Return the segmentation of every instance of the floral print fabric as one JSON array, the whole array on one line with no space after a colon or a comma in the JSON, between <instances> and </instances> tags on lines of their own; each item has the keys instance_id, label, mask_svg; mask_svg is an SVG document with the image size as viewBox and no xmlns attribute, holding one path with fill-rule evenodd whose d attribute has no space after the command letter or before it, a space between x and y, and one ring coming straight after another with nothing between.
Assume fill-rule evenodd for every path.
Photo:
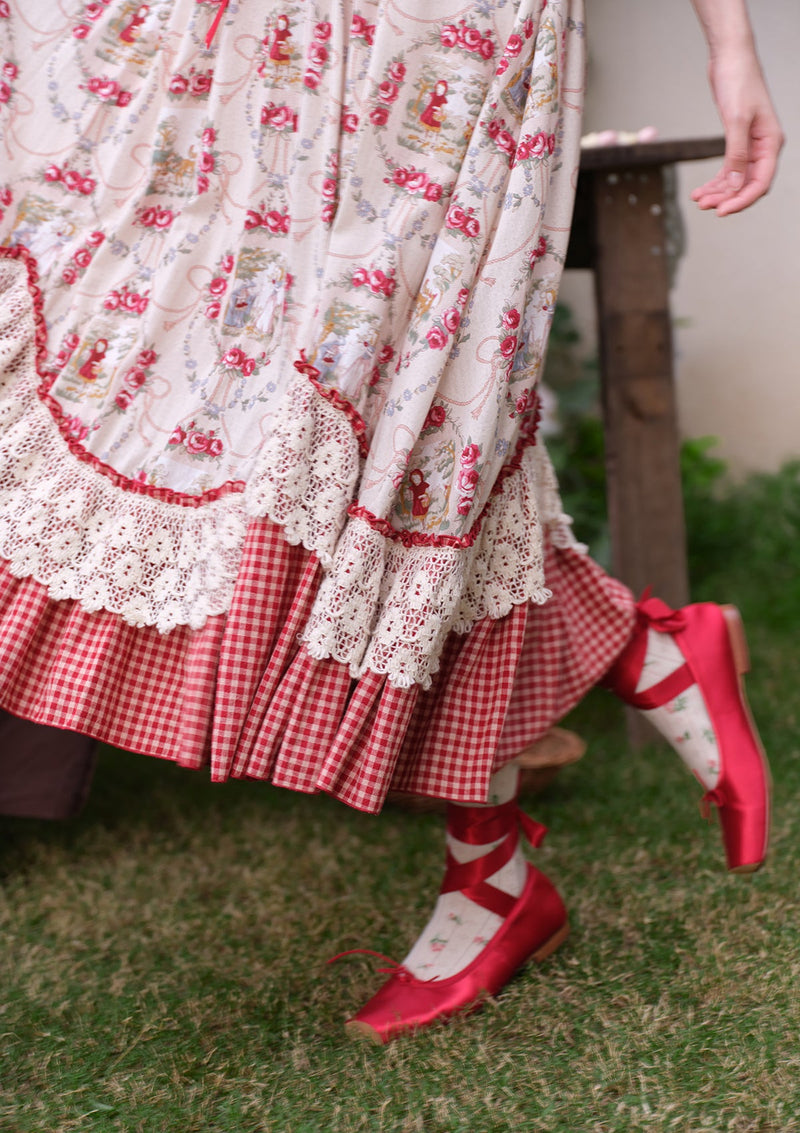
<instances>
[{"instance_id":1,"label":"floral print fabric","mask_svg":"<svg viewBox=\"0 0 800 1133\"><path fill-rule=\"evenodd\" d=\"M195 626L228 608L248 521L266 515L318 556L327 574L304 636L311 654L388 674L395 684L429 683L447 632L547 597L542 570L542 525L568 542L546 456L536 442L537 386L567 241L578 152L584 26L576 0L484 0L476 4L343 0L339 3L172 0L15 4L0 0L0 128L5 154L0 175L1 311L8 359L0 376L0 550L16 574L37 578L54 596L118 614L134 625Z\"/></svg>"}]
</instances>

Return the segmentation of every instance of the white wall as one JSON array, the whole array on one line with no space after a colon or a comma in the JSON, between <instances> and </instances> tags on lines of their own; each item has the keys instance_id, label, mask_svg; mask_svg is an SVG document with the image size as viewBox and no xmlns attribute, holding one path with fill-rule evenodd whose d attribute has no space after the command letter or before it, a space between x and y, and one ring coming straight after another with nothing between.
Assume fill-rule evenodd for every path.
<instances>
[{"instance_id":1,"label":"white wall","mask_svg":"<svg viewBox=\"0 0 800 1133\"><path fill-rule=\"evenodd\" d=\"M722 219L698 212L688 193L712 174L718 162L688 163L681 167L680 188L688 241L671 301L677 323L676 338L678 390L682 430L687 437L711 434L720 437L719 453L738 471L775 468L786 459L800 456L800 122L800 0L751 0L751 10L761 56L788 140L774 192L744 214ZM590 63L586 129L635 129L652 123L664 139L720 134L721 130L705 79L706 48L688 0L588 0ZM562 293L588 329L591 324L591 280L582 273L567 273Z\"/></svg>"}]
</instances>

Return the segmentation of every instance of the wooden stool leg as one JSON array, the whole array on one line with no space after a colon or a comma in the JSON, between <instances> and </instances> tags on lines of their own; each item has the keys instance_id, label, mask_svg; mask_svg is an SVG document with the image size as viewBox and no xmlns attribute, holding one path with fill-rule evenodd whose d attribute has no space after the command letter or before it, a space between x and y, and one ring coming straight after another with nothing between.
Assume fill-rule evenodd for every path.
<instances>
[{"instance_id":1,"label":"wooden stool leg","mask_svg":"<svg viewBox=\"0 0 800 1133\"><path fill-rule=\"evenodd\" d=\"M665 248L663 168L641 167L593 174L593 220L602 389L604 408L609 513L614 573L638 594L647 585L674 607L688 601L688 577L673 372L672 332L669 305L669 287ZM639 716L629 712L629 733L636 744L652 735Z\"/></svg>"}]
</instances>

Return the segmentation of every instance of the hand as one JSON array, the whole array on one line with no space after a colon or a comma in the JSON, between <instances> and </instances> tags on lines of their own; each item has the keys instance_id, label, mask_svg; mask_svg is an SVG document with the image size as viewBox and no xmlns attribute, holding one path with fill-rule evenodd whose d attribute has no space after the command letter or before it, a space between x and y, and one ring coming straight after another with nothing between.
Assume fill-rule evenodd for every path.
<instances>
[{"instance_id":1,"label":"hand","mask_svg":"<svg viewBox=\"0 0 800 1133\"><path fill-rule=\"evenodd\" d=\"M726 149L723 167L717 175L692 193L692 198L701 209L714 209L720 217L744 210L768 192L775 175L778 157L784 141L781 129L754 52L747 49L741 49L721 58L712 59L709 70L710 85L723 123L726 140Z\"/></svg>"}]
</instances>

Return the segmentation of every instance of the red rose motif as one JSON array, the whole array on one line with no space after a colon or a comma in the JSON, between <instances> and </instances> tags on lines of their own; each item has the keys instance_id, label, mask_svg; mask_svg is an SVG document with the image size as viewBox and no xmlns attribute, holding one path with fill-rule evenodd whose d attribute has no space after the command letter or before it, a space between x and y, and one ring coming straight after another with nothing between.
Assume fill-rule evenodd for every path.
<instances>
[{"instance_id":1,"label":"red rose motif","mask_svg":"<svg viewBox=\"0 0 800 1133\"><path fill-rule=\"evenodd\" d=\"M233 270L234 264L234 258L232 254L228 254L223 257L220 266L221 270L229 274Z\"/></svg>"},{"instance_id":2,"label":"red rose motif","mask_svg":"<svg viewBox=\"0 0 800 1133\"><path fill-rule=\"evenodd\" d=\"M169 438L168 444L173 445L182 444L186 438L186 431L180 426L176 426Z\"/></svg>"},{"instance_id":3,"label":"red rose motif","mask_svg":"<svg viewBox=\"0 0 800 1133\"><path fill-rule=\"evenodd\" d=\"M92 21L97 20L102 14L104 5L96 0L91 0L85 7L85 16Z\"/></svg>"},{"instance_id":4,"label":"red rose motif","mask_svg":"<svg viewBox=\"0 0 800 1133\"><path fill-rule=\"evenodd\" d=\"M530 39L533 34L534 30L534 22L532 18L528 17L525 22L523 26L523 32L526 39Z\"/></svg>"},{"instance_id":5,"label":"red rose motif","mask_svg":"<svg viewBox=\"0 0 800 1133\"><path fill-rule=\"evenodd\" d=\"M488 61L493 58L495 51L494 43L488 37L482 39L479 48L479 52L482 58Z\"/></svg>"},{"instance_id":6,"label":"red rose motif","mask_svg":"<svg viewBox=\"0 0 800 1133\"><path fill-rule=\"evenodd\" d=\"M395 170L392 178L394 183L402 188L407 183L409 175L409 170L405 167L400 167Z\"/></svg>"},{"instance_id":7,"label":"red rose motif","mask_svg":"<svg viewBox=\"0 0 800 1133\"><path fill-rule=\"evenodd\" d=\"M62 180L62 171L57 165L53 164L47 166L44 172L44 179L49 182L57 182Z\"/></svg>"},{"instance_id":8,"label":"red rose motif","mask_svg":"<svg viewBox=\"0 0 800 1133\"><path fill-rule=\"evenodd\" d=\"M457 507L457 514L464 516L468 515L472 506L472 498L468 497L460 497Z\"/></svg>"},{"instance_id":9,"label":"red rose motif","mask_svg":"<svg viewBox=\"0 0 800 1133\"><path fill-rule=\"evenodd\" d=\"M132 403L134 398L134 394L131 390L122 388L117 394L114 399L115 404L119 409L124 410L128 408Z\"/></svg>"},{"instance_id":10,"label":"red rose motif","mask_svg":"<svg viewBox=\"0 0 800 1133\"><path fill-rule=\"evenodd\" d=\"M452 229L461 230L467 218L466 212L460 205L453 203L448 209L445 220L446 226Z\"/></svg>"},{"instance_id":11,"label":"red rose motif","mask_svg":"<svg viewBox=\"0 0 800 1133\"><path fill-rule=\"evenodd\" d=\"M312 68L323 68L328 59L328 52L327 48L317 43L313 43L308 46L307 58Z\"/></svg>"},{"instance_id":12,"label":"red rose motif","mask_svg":"<svg viewBox=\"0 0 800 1133\"><path fill-rule=\"evenodd\" d=\"M388 108L384 106L375 106L370 112L369 119L372 124L379 127L385 126L388 120L389 114Z\"/></svg>"},{"instance_id":13,"label":"red rose motif","mask_svg":"<svg viewBox=\"0 0 800 1133\"><path fill-rule=\"evenodd\" d=\"M251 376L254 372L256 368L256 361L252 358L245 358L240 368L241 371L244 376Z\"/></svg>"},{"instance_id":14,"label":"red rose motif","mask_svg":"<svg viewBox=\"0 0 800 1133\"><path fill-rule=\"evenodd\" d=\"M331 178L325 178L323 181L321 190L322 196L331 199L335 198L337 191L337 182Z\"/></svg>"},{"instance_id":15,"label":"red rose motif","mask_svg":"<svg viewBox=\"0 0 800 1133\"><path fill-rule=\"evenodd\" d=\"M547 245L545 237L540 237L535 248L531 251L530 258L530 267L533 268L535 264L540 258L546 254L547 250Z\"/></svg>"},{"instance_id":16,"label":"red rose motif","mask_svg":"<svg viewBox=\"0 0 800 1133\"><path fill-rule=\"evenodd\" d=\"M172 76L169 85L169 92L176 95L183 94L188 90L189 84L187 78L180 74L176 74Z\"/></svg>"},{"instance_id":17,"label":"red rose motif","mask_svg":"<svg viewBox=\"0 0 800 1133\"><path fill-rule=\"evenodd\" d=\"M514 357L517 347L517 340L515 336L511 335L505 337L500 344L500 353L506 358Z\"/></svg>"},{"instance_id":18,"label":"red rose motif","mask_svg":"<svg viewBox=\"0 0 800 1133\"><path fill-rule=\"evenodd\" d=\"M395 352L391 344L386 344L382 348L378 357L378 363L382 365L386 364L393 359Z\"/></svg>"},{"instance_id":19,"label":"red rose motif","mask_svg":"<svg viewBox=\"0 0 800 1133\"><path fill-rule=\"evenodd\" d=\"M457 308L451 307L446 310L442 316L442 321L447 330L452 333L456 331L460 323L461 315Z\"/></svg>"},{"instance_id":20,"label":"red rose motif","mask_svg":"<svg viewBox=\"0 0 800 1133\"><path fill-rule=\"evenodd\" d=\"M62 271L62 279L67 285L71 285L77 280L77 273L74 267L68 264Z\"/></svg>"},{"instance_id":21,"label":"red rose motif","mask_svg":"<svg viewBox=\"0 0 800 1133\"><path fill-rule=\"evenodd\" d=\"M397 99L399 92L399 86L394 82L389 80L385 80L379 84L378 91L378 98L383 102L388 103L392 103Z\"/></svg>"},{"instance_id":22,"label":"red rose motif","mask_svg":"<svg viewBox=\"0 0 800 1133\"><path fill-rule=\"evenodd\" d=\"M214 170L215 160L212 153L204 151L200 154L199 167L200 171L204 173L209 173Z\"/></svg>"},{"instance_id":23,"label":"red rose motif","mask_svg":"<svg viewBox=\"0 0 800 1133\"><path fill-rule=\"evenodd\" d=\"M209 442L208 437L203 433L199 431L193 431L189 433L184 442L184 446L189 453L193 455L201 454L207 451Z\"/></svg>"},{"instance_id":24,"label":"red rose motif","mask_svg":"<svg viewBox=\"0 0 800 1133\"><path fill-rule=\"evenodd\" d=\"M210 184L207 174L202 173L197 176L197 191L199 195L209 191Z\"/></svg>"},{"instance_id":25,"label":"red rose motif","mask_svg":"<svg viewBox=\"0 0 800 1133\"><path fill-rule=\"evenodd\" d=\"M145 382L147 377L144 370L135 366L127 372L124 379L127 386L135 390L141 387Z\"/></svg>"},{"instance_id":26,"label":"red rose motif","mask_svg":"<svg viewBox=\"0 0 800 1133\"><path fill-rule=\"evenodd\" d=\"M79 24L72 29L72 33L75 38L84 39L89 35L90 29L88 25L84 24Z\"/></svg>"},{"instance_id":27,"label":"red rose motif","mask_svg":"<svg viewBox=\"0 0 800 1133\"><path fill-rule=\"evenodd\" d=\"M306 87L311 90L316 90L321 79L320 73L309 68L304 75L303 82Z\"/></svg>"},{"instance_id":28,"label":"red rose motif","mask_svg":"<svg viewBox=\"0 0 800 1133\"><path fill-rule=\"evenodd\" d=\"M83 177L78 187L78 191L83 195L90 195L94 190L96 186L96 183L94 179L90 177Z\"/></svg>"},{"instance_id":29,"label":"red rose motif","mask_svg":"<svg viewBox=\"0 0 800 1133\"><path fill-rule=\"evenodd\" d=\"M10 18L10 8L7 0L0 0L0 18Z\"/></svg>"},{"instance_id":30,"label":"red rose motif","mask_svg":"<svg viewBox=\"0 0 800 1133\"><path fill-rule=\"evenodd\" d=\"M120 304L120 294L118 291L114 290L107 295L103 301L103 307L108 310L115 310L119 308Z\"/></svg>"},{"instance_id":31,"label":"red rose motif","mask_svg":"<svg viewBox=\"0 0 800 1133\"><path fill-rule=\"evenodd\" d=\"M431 349L444 349L448 341L448 335L440 326L434 325L427 333L426 338Z\"/></svg>"},{"instance_id":32,"label":"red rose motif","mask_svg":"<svg viewBox=\"0 0 800 1133\"><path fill-rule=\"evenodd\" d=\"M222 455L223 451L223 445L221 439L214 437L210 437L208 443L206 451L209 456L214 457L218 457Z\"/></svg>"},{"instance_id":33,"label":"red rose motif","mask_svg":"<svg viewBox=\"0 0 800 1133\"><path fill-rule=\"evenodd\" d=\"M319 42L324 43L329 39L332 33L332 24L328 21L324 21L316 24L314 31L314 36Z\"/></svg>"},{"instance_id":34,"label":"red rose motif","mask_svg":"<svg viewBox=\"0 0 800 1133\"><path fill-rule=\"evenodd\" d=\"M63 183L69 191L79 191L83 181L83 176L74 170L65 170L63 174Z\"/></svg>"},{"instance_id":35,"label":"red rose motif","mask_svg":"<svg viewBox=\"0 0 800 1133\"><path fill-rule=\"evenodd\" d=\"M91 254L87 248L81 248L74 252L72 258L77 267L82 268L86 268L91 262Z\"/></svg>"},{"instance_id":36,"label":"red rose motif","mask_svg":"<svg viewBox=\"0 0 800 1133\"><path fill-rule=\"evenodd\" d=\"M107 78L105 76L90 80L89 86L89 90L103 100L108 101L116 100L121 88L118 82Z\"/></svg>"},{"instance_id":37,"label":"red rose motif","mask_svg":"<svg viewBox=\"0 0 800 1133\"><path fill-rule=\"evenodd\" d=\"M476 217L470 215L466 217L465 221L462 227L462 231L470 238L474 238L478 236L480 232L480 225Z\"/></svg>"},{"instance_id":38,"label":"red rose motif","mask_svg":"<svg viewBox=\"0 0 800 1133\"><path fill-rule=\"evenodd\" d=\"M427 201L436 202L441 198L443 191L442 186L434 182L431 182L426 186L424 196Z\"/></svg>"},{"instance_id":39,"label":"red rose motif","mask_svg":"<svg viewBox=\"0 0 800 1133\"><path fill-rule=\"evenodd\" d=\"M459 306L463 307L466 303L469 297L470 292L468 288L462 287L459 291L456 300Z\"/></svg>"},{"instance_id":40,"label":"red rose motif","mask_svg":"<svg viewBox=\"0 0 800 1133\"><path fill-rule=\"evenodd\" d=\"M444 424L446 417L446 412L443 406L439 405L435 405L430 408L424 423L423 428L439 428Z\"/></svg>"},{"instance_id":41,"label":"red rose motif","mask_svg":"<svg viewBox=\"0 0 800 1133\"><path fill-rule=\"evenodd\" d=\"M460 459L460 464L464 467L471 467L475 465L480 456L480 446L473 442L465 447L462 452Z\"/></svg>"},{"instance_id":42,"label":"red rose motif","mask_svg":"<svg viewBox=\"0 0 800 1133\"><path fill-rule=\"evenodd\" d=\"M409 172L406 187L411 192L423 192L428 183L428 175L421 171L413 170Z\"/></svg>"},{"instance_id":43,"label":"red rose motif","mask_svg":"<svg viewBox=\"0 0 800 1133\"><path fill-rule=\"evenodd\" d=\"M163 230L170 227L174 220L174 213L169 209L161 209L155 214L154 224L156 228Z\"/></svg>"},{"instance_id":44,"label":"red rose motif","mask_svg":"<svg viewBox=\"0 0 800 1133\"><path fill-rule=\"evenodd\" d=\"M503 325L511 329L515 329L519 326L520 320L520 316L519 312L515 307L505 312L502 319Z\"/></svg>"},{"instance_id":45,"label":"red rose motif","mask_svg":"<svg viewBox=\"0 0 800 1133\"><path fill-rule=\"evenodd\" d=\"M479 30L474 27L467 27L462 29L462 33L459 37L462 43L468 50L475 51L479 49L483 38Z\"/></svg>"},{"instance_id":46,"label":"red rose motif","mask_svg":"<svg viewBox=\"0 0 800 1133\"><path fill-rule=\"evenodd\" d=\"M554 153L556 141L554 134L549 134L547 140L547 150L549 155L552 155Z\"/></svg>"},{"instance_id":47,"label":"red rose motif","mask_svg":"<svg viewBox=\"0 0 800 1133\"><path fill-rule=\"evenodd\" d=\"M138 313L140 297L138 294L125 291L120 297L120 305L123 310Z\"/></svg>"},{"instance_id":48,"label":"red rose motif","mask_svg":"<svg viewBox=\"0 0 800 1133\"><path fill-rule=\"evenodd\" d=\"M155 350L151 348L146 348L140 352L137 359L139 366L146 368L153 365L156 361L158 356Z\"/></svg>"},{"instance_id":49,"label":"red rose motif","mask_svg":"<svg viewBox=\"0 0 800 1133\"><path fill-rule=\"evenodd\" d=\"M503 119L491 119L487 127L487 132L490 138L494 140L498 135L503 125Z\"/></svg>"},{"instance_id":50,"label":"red rose motif","mask_svg":"<svg viewBox=\"0 0 800 1133\"><path fill-rule=\"evenodd\" d=\"M205 316L210 319L214 319L218 317L221 310L221 306L219 302L215 301L207 305L204 312Z\"/></svg>"},{"instance_id":51,"label":"red rose motif","mask_svg":"<svg viewBox=\"0 0 800 1133\"><path fill-rule=\"evenodd\" d=\"M332 224L336 211L336 206L334 202L326 201L324 203L320 213L321 219L324 224L328 225Z\"/></svg>"},{"instance_id":52,"label":"red rose motif","mask_svg":"<svg viewBox=\"0 0 800 1133\"><path fill-rule=\"evenodd\" d=\"M461 491L467 493L473 493L479 481L479 475L474 466L469 466L461 469L458 476L458 486Z\"/></svg>"},{"instance_id":53,"label":"red rose motif","mask_svg":"<svg viewBox=\"0 0 800 1133\"><path fill-rule=\"evenodd\" d=\"M496 70L496 74L501 77L508 69L509 63L507 58L504 57L499 60Z\"/></svg>"},{"instance_id":54,"label":"red rose motif","mask_svg":"<svg viewBox=\"0 0 800 1133\"><path fill-rule=\"evenodd\" d=\"M251 230L259 227L264 223L264 219L262 215L254 210L248 208L245 220L244 226L246 230Z\"/></svg>"},{"instance_id":55,"label":"red rose motif","mask_svg":"<svg viewBox=\"0 0 800 1133\"><path fill-rule=\"evenodd\" d=\"M213 72L209 71L205 73L194 74L190 77L188 87L190 94L195 97L200 97L207 94L210 90L213 78Z\"/></svg>"},{"instance_id":56,"label":"red rose motif","mask_svg":"<svg viewBox=\"0 0 800 1133\"><path fill-rule=\"evenodd\" d=\"M216 130L212 127L208 127L203 130L201 137L201 142L204 147L209 149L214 146L216 139Z\"/></svg>"},{"instance_id":57,"label":"red rose motif","mask_svg":"<svg viewBox=\"0 0 800 1133\"><path fill-rule=\"evenodd\" d=\"M343 131L349 133L354 133L357 129L359 120L358 115L349 111L343 114L341 125Z\"/></svg>"},{"instance_id":58,"label":"red rose motif","mask_svg":"<svg viewBox=\"0 0 800 1133\"><path fill-rule=\"evenodd\" d=\"M4 76L8 79L12 81L17 77L18 71L18 67L12 62L8 61L4 63L2 70Z\"/></svg>"},{"instance_id":59,"label":"red rose motif","mask_svg":"<svg viewBox=\"0 0 800 1133\"><path fill-rule=\"evenodd\" d=\"M9 187L0 188L0 205L7 207L12 203L13 197L12 191Z\"/></svg>"},{"instance_id":60,"label":"red rose motif","mask_svg":"<svg viewBox=\"0 0 800 1133\"><path fill-rule=\"evenodd\" d=\"M237 347L231 347L222 357L221 364L227 367L236 368L240 368L242 364L246 359L246 355L243 350Z\"/></svg>"},{"instance_id":61,"label":"red rose motif","mask_svg":"<svg viewBox=\"0 0 800 1133\"><path fill-rule=\"evenodd\" d=\"M64 347L71 353L78 347L80 340L78 335L74 333L70 333L65 336L63 343Z\"/></svg>"},{"instance_id":62,"label":"red rose motif","mask_svg":"<svg viewBox=\"0 0 800 1133\"><path fill-rule=\"evenodd\" d=\"M542 132L538 132L530 141L530 146L531 154L535 157L540 157L547 149L547 136Z\"/></svg>"},{"instance_id":63,"label":"red rose motif","mask_svg":"<svg viewBox=\"0 0 800 1133\"><path fill-rule=\"evenodd\" d=\"M515 57L519 55L523 46L523 40L518 34L512 34L506 44L505 50L505 54L511 57Z\"/></svg>"},{"instance_id":64,"label":"red rose motif","mask_svg":"<svg viewBox=\"0 0 800 1133\"><path fill-rule=\"evenodd\" d=\"M360 287L367 283L368 279L368 274L365 268L358 268L353 273L351 279L351 283L353 287Z\"/></svg>"},{"instance_id":65,"label":"red rose motif","mask_svg":"<svg viewBox=\"0 0 800 1133\"><path fill-rule=\"evenodd\" d=\"M516 148L515 142L513 136L505 129L499 131L495 139L495 143L500 150L508 155L513 156Z\"/></svg>"},{"instance_id":66,"label":"red rose motif","mask_svg":"<svg viewBox=\"0 0 800 1133\"><path fill-rule=\"evenodd\" d=\"M443 26L440 33L440 41L443 47L455 47L458 43L458 28L454 25L448 24Z\"/></svg>"},{"instance_id":67,"label":"red rose motif","mask_svg":"<svg viewBox=\"0 0 800 1133\"><path fill-rule=\"evenodd\" d=\"M406 75L406 67L404 63L395 61L388 67L388 75L391 80L398 84L402 83Z\"/></svg>"},{"instance_id":68,"label":"red rose motif","mask_svg":"<svg viewBox=\"0 0 800 1133\"><path fill-rule=\"evenodd\" d=\"M103 232L99 231L92 231L86 238L86 242L92 247L98 247L105 241L105 236Z\"/></svg>"}]
</instances>

